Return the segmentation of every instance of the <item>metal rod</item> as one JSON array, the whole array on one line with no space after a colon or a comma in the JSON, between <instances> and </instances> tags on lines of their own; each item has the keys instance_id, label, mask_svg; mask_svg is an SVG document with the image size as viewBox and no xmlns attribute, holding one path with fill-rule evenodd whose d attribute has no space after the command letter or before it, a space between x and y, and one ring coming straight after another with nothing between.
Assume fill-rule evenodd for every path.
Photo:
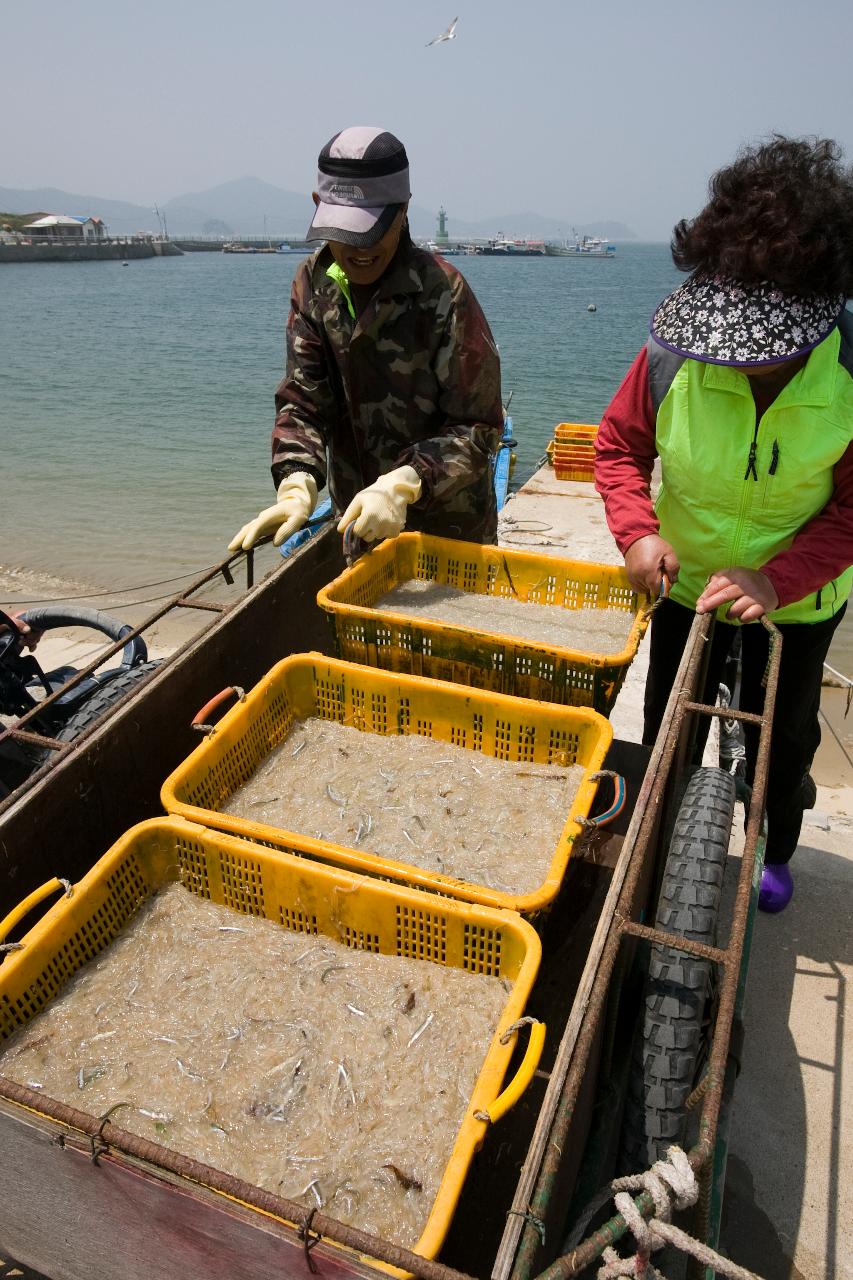
<instances>
[{"instance_id":1,"label":"metal rod","mask_svg":"<svg viewBox=\"0 0 853 1280\"><path fill-rule=\"evenodd\" d=\"M213 609L217 612L227 612L231 606L210 605L199 602L190 602L187 598L224 572L236 557L232 556L208 570L185 589L170 598L168 602L147 617L137 626L128 631L121 639L112 643L85 666L76 672L74 676L15 722L15 732L21 732L20 727L39 715L49 706L88 676L92 674L109 658L122 651L129 641L137 637L172 610L178 607ZM0 732L0 743L12 734L12 728L3 728Z\"/></svg>"},{"instance_id":2,"label":"metal rod","mask_svg":"<svg viewBox=\"0 0 853 1280\"><path fill-rule=\"evenodd\" d=\"M725 967L730 959L728 951L680 936L675 935L625 919L619 926L623 933L642 938L666 947L700 957Z\"/></svg>"},{"instance_id":3,"label":"metal rod","mask_svg":"<svg viewBox=\"0 0 853 1280\"><path fill-rule=\"evenodd\" d=\"M685 710L692 712L701 712L711 717L737 720L761 725L763 717L757 714L742 711L736 708L724 707L713 707L693 701L685 703Z\"/></svg>"},{"instance_id":4,"label":"metal rod","mask_svg":"<svg viewBox=\"0 0 853 1280\"><path fill-rule=\"evenodd\" d=\"M767 781L772 722L775 706L782 641L779 632L765 617L760 620L770 634L770 657L752 795L748 813L745 845L735 898L724 976L720 986L718 1011L712 1036L700 1124L700 1139L687 1155L691 1166L700 1175L713 1156L737 993L740 965L750 904L756 847L759 836ZM621 1214L617 1214L570 1254L556 1259L536 1280L566 1280L594 1262L608 1246L612 1245L626 1233L627 1225ZM654 1212L654 1203L649 1192L643 1192L634 1198L637 1209L647 1218ZM701 1197L699 1209L700 1223L694 1226L694 1233L704 1240L707 1233L707 1197Z\"/></svg>"},{"instance_id":5,"label":"metal rod","mask_svg":"<svg viewBox=\"0 0 853 1280\"><path fill-rule=\"evenodd\" d=\"M244 1202L292 1227L294 1240L301 1241L298 1231L307 1228L328 1240L410 1273L422 1280L473 1280L468 1276L392 1243L349 1226L298 1203L280 1197L120 1128L107 1119L99 1119L0 1076L0 1097L39 1113L91 1139L93 1159L97 1160L113 1149L224 1195Z\"/></svg>"}]
</instances>

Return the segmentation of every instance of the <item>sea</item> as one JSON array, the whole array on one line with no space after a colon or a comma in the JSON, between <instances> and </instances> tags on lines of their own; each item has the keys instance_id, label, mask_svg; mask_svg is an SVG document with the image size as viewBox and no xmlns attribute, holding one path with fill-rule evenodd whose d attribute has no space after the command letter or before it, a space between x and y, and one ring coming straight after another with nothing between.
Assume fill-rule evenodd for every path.
<instances>
[{"instance_id":1,"label":"sea","mask_svg":"<svg viewBox=\"0 0 853 1280\"><path fill-rule=\"evenodd\" d=\"M222 559L232 533L275 497L268 465L274 391L284 368L284 331L298 255L189 253L181 257L107 262L4 264L0 269L0 451L3 479L0 527L0 605L92 590L117 592L106 603L158 595L148 584L169 581L162 594ZM454 257L483 307L501 353L503 400L509 399L517 448L516 483L534 471L558 421L597 422L646 337L651 312L681 279L665 243L621 243L614 259ZM845 673L853 671L853 624L844 645Z\"/></svg>"}]
</instances>

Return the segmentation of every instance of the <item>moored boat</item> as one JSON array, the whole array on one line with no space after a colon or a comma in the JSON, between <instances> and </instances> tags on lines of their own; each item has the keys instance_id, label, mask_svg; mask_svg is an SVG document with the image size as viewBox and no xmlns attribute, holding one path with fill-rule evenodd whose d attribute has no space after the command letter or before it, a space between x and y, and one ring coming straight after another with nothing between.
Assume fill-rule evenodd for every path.
<instances>
[{"instance_id":1,"label":"moored boat","mask_svg":"<svg viewBox=\"0 0 853 1280\"><path fill-rule=\"evenodd\" d=\"M566 240L561 243L549 243L545 245L545 253L549 256L556 256L602 258L613 258L616 253L616 246L602 237L588 236L578 237L576 234L573 241Z\"/></svg>"}]
</instances>

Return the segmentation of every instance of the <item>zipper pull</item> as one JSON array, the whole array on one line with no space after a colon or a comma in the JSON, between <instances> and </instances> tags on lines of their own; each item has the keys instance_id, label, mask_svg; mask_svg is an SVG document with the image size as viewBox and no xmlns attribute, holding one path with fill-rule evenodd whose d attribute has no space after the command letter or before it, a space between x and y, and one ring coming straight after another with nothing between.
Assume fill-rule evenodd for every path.
<instances>
[{"instance_id":1,"label":"zipper pull","mask_svg":"<svg viewBox=\"0 0 853 1280\"><path fill-rule=\"evenodd\" d=\"M756 442L754 438L751 444L747 468L744 477L745 481L751 475L756 482L758 479L756 467Z\"/></svg>"},{"instance_id":2,"label":"zipper pull","mask_svg":"<svg viewBox=\"0 0 853 1280\"><path fill-rule=\"evenodd\" d=\"M769 469L769 475L775 475L778 465L780 453L778 443L775 439L772 446L771 463Z\"/></svg>"}]
</instances>

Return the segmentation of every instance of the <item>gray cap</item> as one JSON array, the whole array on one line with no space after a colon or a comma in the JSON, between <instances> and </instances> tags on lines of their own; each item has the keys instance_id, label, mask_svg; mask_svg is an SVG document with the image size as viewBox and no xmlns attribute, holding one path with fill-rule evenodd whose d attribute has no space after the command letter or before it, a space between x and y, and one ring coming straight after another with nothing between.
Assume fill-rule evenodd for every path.
<instances>
[{"instance_id":1,"label":"gray cap","mask_svg":"<svg viewBox=\"0 0 853 1280\"><path fill-rule=\"evenodd\" d=\"M400 205L410 198L408 158L403 144L392 134L377 127L353 126L338 133L324 146L318 159L318 192L320 199L306 237L310 240L333 240L359 247L370 247L384 235L392 223Z\"/></svg>"}]
</instances>

